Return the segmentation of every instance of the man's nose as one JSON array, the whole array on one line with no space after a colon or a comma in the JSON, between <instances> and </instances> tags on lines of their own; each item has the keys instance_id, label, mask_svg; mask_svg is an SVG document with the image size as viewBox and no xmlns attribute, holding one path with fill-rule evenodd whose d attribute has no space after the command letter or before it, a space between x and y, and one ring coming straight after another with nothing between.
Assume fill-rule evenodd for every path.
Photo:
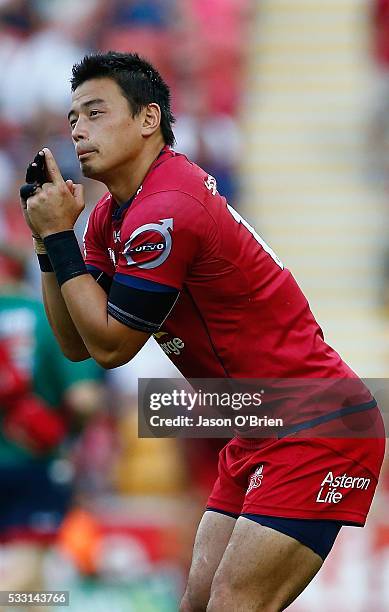
<instances>
[{"instance_id":1,"label":"man's nose","mask_svg":"<svg viewBox=\"0 0 389 612\"><path fill-rule=\"evenodd\" d=\"M77 142L81 139L87 139L88 135L85 124L82 120L78 119L74 126L72 130L72 136L73 140Z\"/></svg>"}]
</instances>

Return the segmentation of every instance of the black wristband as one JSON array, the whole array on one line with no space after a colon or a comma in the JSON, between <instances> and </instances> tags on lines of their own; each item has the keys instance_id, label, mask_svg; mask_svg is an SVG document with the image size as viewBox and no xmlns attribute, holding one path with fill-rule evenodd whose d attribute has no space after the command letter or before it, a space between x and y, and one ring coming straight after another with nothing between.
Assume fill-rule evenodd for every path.
<instances>
[{"instance_id":1,"label":"black wristband","mask_svg":"<svg viewBox=\"0 0 389 612\"><path fill-rule=\"evenodd\" d=\"M54 270L48 255L46 254L37 254L38 261L40 268L41 272L53 272Z\"/></svg>"},{"instance_id":2,"label":"black wristband","mask_svg":"<svg viewBox=\"0 0 389 612\"><path fill-rule=\"evenodd\" d=\"M67 230L47 236L44 240L44 244L54 271L56 275L58 283L60 287L67 281L71 279L84 274L88 274L77 240L73 230Z\"/></svg>"}]
</instances>

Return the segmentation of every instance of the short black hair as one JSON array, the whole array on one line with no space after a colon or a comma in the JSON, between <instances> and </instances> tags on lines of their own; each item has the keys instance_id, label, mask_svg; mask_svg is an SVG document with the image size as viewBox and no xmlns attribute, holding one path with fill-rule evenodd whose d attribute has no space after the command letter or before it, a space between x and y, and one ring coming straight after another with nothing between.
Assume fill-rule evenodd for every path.
<instances>
[{"instance_id":1,"label":"short black hair","mask_svg":"<svg viewBox=\"0 0 389 612\"><path fill-rule=\"evenodd\" d=\"M80 62L75 64L72 70L71 87L72 93L83 83L91 79L107 77L112 79L118 84L129 103L133 118L147 105L154 102L160 106L161 112L161 130L165 143L170 146L174 145L175 141L172 125L175 121L170 104L171 97L169 88L157 70L146 60L135 53L122 53L111 51L104 54L100 53L86 55Z\"/></svg>"}]
</instances>

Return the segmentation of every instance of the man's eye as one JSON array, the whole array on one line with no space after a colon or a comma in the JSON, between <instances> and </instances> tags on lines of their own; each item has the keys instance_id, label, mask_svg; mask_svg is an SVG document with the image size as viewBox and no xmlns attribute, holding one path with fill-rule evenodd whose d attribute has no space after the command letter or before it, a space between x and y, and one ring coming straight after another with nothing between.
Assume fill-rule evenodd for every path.
<instances>
[{"instance_id":1,"label":"man's eye","mask_svg":"<svg viewBox=\"0 0 389 612\"><path fill-rule=\"evenodd\" d=\"M91 110L90 113L90 117L94 117L100 114L100 111L96 110Z\"/></svg>"},{"instance_id":2,"label":"man's eye","mask_svg":"<svg viewBox=\"0 0 389 612\"><path fill-rule=\"evenodd\" d=\"M76 124L76 120L73 120L69 122L70 128L73 129L74 129L74 128Z\"/></svg>"}]
</instances>

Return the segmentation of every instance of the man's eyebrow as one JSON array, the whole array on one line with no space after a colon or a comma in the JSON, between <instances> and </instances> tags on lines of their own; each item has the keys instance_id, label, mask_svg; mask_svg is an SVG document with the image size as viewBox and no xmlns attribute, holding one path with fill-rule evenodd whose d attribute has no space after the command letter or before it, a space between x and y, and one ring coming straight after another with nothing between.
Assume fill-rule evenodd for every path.
<instances>
[{"instance_id":1,"label":"man's eyebrow","mask_svg":"<svg viewBox=\"0 0 389 612\"><path fill-rule=\"evenodd\" d=\"M87 108L95 104L100 104L105 103L105 100L104 100L100 98L96 98L88 101L81 104L81 108ZM76 111L73 109L71 109L68 114L67 118L70 120L70 117L74 114L76 114Z\"/></svg>"}]
</instances>

